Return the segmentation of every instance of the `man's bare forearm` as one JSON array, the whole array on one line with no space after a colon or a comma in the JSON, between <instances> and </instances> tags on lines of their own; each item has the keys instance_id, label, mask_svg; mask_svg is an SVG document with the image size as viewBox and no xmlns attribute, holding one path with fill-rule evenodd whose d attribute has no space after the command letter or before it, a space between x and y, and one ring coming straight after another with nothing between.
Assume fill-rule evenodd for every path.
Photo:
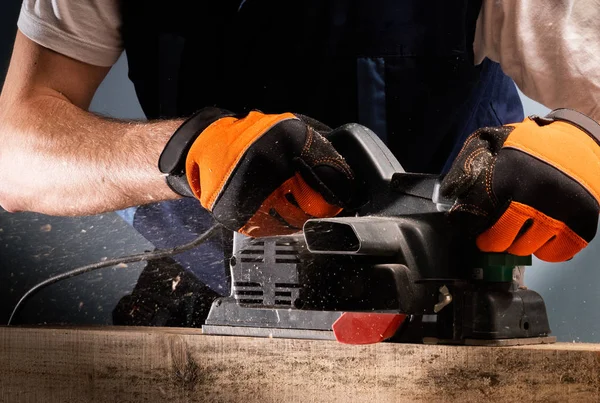
<instances>
[{"instance_id":1,"label":"man's bare forearm","mask_svg":"<svg viewBox=\"0 0 600 403\"><path fill-rule=\"evenodd\" d=\"M169 188L157 167L158 158L168 139L182 122L177 120L149 122L127 122L103 118L81 109L59 94L39 94L10 103L6 102L0 104L0 204L9 211L32 211L55 215L89 215L157 201L178 198Z\"/></svg>"}]
</instances>

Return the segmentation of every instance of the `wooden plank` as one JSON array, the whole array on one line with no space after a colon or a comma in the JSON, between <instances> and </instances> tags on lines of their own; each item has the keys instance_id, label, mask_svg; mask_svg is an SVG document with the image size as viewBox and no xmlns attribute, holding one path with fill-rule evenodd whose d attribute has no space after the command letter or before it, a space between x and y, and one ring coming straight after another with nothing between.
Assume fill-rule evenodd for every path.
<instances>
[{"instance_id":1,"label":"wooden plank","mask_svg":"<svg viewBox=\"0 0 600 403\"><path fill-rule=\"evenodd\" d=\"M0 328L0 402L7 402L272 402L440 402L453 401L476 402L487 401L600 402L600 344L563 344L502 348L382 344L363 346L347 346L327 341L244 338L202 335L199 330L166 328L111 328L92 329Z\"/></svg>"}]
</instances>

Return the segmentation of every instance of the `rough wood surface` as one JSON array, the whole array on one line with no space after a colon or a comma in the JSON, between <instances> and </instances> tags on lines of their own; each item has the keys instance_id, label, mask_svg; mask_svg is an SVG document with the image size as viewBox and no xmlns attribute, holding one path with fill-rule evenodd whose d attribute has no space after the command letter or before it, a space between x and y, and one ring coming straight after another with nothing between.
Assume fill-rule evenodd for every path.
<instances>
[{"instance_id":1,"label":"rough wood surface","mask_svg":"<svg viewBox=\"0 0 600 403\"><path fill-rule=\"evenodd\" d=\"M347 346L325 341L243 338L201 335L200 330L163 328L106 328L88 329L0 328L0 402L329 402L493 402L497 401L600 402L600 344L561 344L538 346L502 348L381 344L365 346Z\"/></svg>"}]
</instances>

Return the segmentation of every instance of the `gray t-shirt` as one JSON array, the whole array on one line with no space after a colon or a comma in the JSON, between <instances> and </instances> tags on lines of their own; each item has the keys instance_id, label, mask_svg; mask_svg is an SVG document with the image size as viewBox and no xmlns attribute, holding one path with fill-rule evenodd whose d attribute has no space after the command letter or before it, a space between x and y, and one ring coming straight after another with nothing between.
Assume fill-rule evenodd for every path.
<instances>
[{"instance_id":1,"label":"gray t-shirt","mask_svg":"<svg viewBox=\"0 0 600 403\"><path fill-rule=\"evenodd\" d=\"M22 6L18 24L20 31L36 43L77 60L99 66L112 66L119 57L123 50L120 29L121 21L118 0L24 0Z\"/></svg>"},{"instance_id":2,"label":"gray t-shirt","mask_svg":"<svg viewBox=\"0 0 600 403\"><path fill-rule=\"evenodd\" d=\"M475 60L477 64L487 57L500 63L504 72L512 78L526 95L550 108L566 107L578 110L600 121L600 0L483 0L482 9L478 19L474 44ZM123 49L120 30L119 0L24 0L18 25L22 33L38 44L75 59L98 66L110 66L117 60Z\"/></svg>"}]
</instances>

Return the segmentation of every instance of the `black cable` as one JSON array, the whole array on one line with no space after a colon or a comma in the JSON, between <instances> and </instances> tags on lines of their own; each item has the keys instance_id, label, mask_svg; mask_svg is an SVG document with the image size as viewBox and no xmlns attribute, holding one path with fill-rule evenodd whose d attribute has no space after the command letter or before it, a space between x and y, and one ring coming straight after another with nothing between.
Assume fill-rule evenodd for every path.
<instances>
[{"instance_id":1,"label":"black cable","mask_svg":"<svg viewBox=\"0 0 600 403\"><path fill-rule=\"evenodd\" d=\"M205 232L189 243L178 246L173 248L163 249L108 260L83 266L49 278L37 284L26 292L17 303L14 308L7 323L9 327L13 319L23 302L33 294L40 289L46 287L59 281L74 277L88 272L122 263L131 263L146 260L150 260L173 256L194 248L202 244L216 234L218 230L223 227L219 224L215 224Z\"/></svg>"}]
</instances>

